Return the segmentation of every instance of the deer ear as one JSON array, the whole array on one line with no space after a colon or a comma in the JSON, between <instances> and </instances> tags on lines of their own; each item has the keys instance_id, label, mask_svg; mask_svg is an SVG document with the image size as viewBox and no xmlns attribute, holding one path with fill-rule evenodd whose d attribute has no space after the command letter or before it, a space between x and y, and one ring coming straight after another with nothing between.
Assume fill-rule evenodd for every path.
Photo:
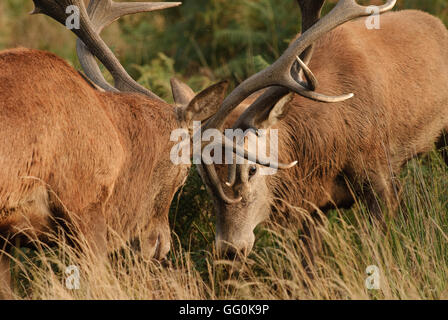
<instances>
[{"instance_id":1,"label":"deer ear","mask_svg":"<svg viewBox=\"0 0 448 320\"><path fill-rule=\"evenodd\" d=\"M172 92L175 104L179 106L185 106L187 105L194 99L195 95L194 91L186 84L183 82L175 78L172 78L170 82L171 82L171 84Z\"/></svg>"},{"instance_id":2,"label":"deer ear","mask_svg":"<svg viewBox=\"0 0 448 320\"><path fill-rule=\"evenodd\" d=\"M287 113L290 108L289 104L292 100L294 95L293 93L289 93L289 94L285 96L276 103L273 108L257 119L256 123L256 127L262 129L267 129L271 127L277 123L277 122L285 117Z\"/></svg>"},{"instance_id":3,"label":"deer ear","mask_svg":"<svg viewBox=\"0 0 448 320\"><path fill-rule=\"evenodd\" d=\"M204 121L208 119L216 113L220 107L225 96L228 86L228 81L224 81L209 87L198 94L189 102L187 106L183 108L183 118L187 123L191 123L193 121Z\"/></svg>"}]
</instances>

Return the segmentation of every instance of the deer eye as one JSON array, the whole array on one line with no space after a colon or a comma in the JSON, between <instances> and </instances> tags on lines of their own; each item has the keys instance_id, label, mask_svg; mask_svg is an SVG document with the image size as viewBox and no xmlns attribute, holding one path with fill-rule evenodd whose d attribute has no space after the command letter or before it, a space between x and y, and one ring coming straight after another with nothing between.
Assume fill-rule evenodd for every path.
<instances>
[{"instance_id":1,"label":"deer eye","mask_svg":"<svg viewBox=\"0 0 448 320\"><path fill-rule=\"evenodd\" d=\"M250 177L254 176L257 172L257 166L254 165L250 167L249 170L249 177Z\"/></svg>"}]
</instances>

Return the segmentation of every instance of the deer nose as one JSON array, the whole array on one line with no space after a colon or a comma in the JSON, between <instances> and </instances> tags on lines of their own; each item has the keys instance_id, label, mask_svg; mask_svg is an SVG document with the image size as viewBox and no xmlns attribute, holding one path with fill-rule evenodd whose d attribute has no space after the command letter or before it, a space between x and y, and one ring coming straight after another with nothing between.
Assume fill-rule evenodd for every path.
<instances>
[{"instance_id":1,"label":"deer nose","mask_svg":"<svg viewBox=\"0 0 448 320\"><path fill-rule=\"evenodd\" d=\"M242 249L241 251L234 246L224 242L225 241L219 241L221 242L217 242L217 251L220 258L228 260L234 260L241 256L242 254Z\"/></svg>"},{"instance_id":2,"label":"deer nose","mask_svg":"<svg viewBox=\"0 0 448 320\"><path fill-rule=\"evenodd\" d=\"M230 241L218 236L216 238L216 243L217 251L220 257L225 259L232 260L243 258L247 256L251 251L253 247L255 239L255 237L252 233L249 238L244 240Z\"/></svg>"}]
</instances>

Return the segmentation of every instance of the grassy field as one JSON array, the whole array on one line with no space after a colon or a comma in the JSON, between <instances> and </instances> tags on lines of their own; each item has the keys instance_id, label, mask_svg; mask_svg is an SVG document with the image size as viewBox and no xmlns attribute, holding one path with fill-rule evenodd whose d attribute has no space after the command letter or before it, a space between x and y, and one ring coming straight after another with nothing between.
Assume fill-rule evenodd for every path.
<instances>
[{"instance_id":1,"label":"grassy field","mask_svg":"<svg viewBox=\"0 0 448 320\"><path fill-rule=\"evenodd\" d=\"M306 272L301 261L305 258L296 228L267 225L257 230L258 239L254 251L245 261L234 263L217 259L213 250L213 226L208 211L201 212L201 217L192 218L192 225L199 231L181 235L173 234L174 247L169 256L170 265L162 266L139 259L123 240L123 250L104 263L99 262L86 245L80 240L80 250L76 250L60 241L61 245L59 249L43 247L38 251L16 250L13 255L16 262L13 267L17 292L22 298L35 299L448 299L448 187L448 169L436 153L424 159L412 161L403 172L404 191L402 205L395 219L387 222L387 232L368 222L367 212L360 203L348 211L332 211L325 221L325 227L320 229L325 249L318 254L310 272ZM76 265L81 271L80 290L67 290L63 272L68 265ZM366 268L373 265L379 269L379 290L368 290L365 284L367 277Z\"/></svg>"},{"instance_id":2,"label":"grassy field","mask_svg":"<svg viewBox=\"0 0 448 320\"><path fill-rule=\"evenodd\" d=\"M305 258L296 226L284 227L267 224L257 229L257 242L253 253L244 261L233 264L217 259L213 248L214 222L211 203L194 168L187 183L173 201L170 216L173 244L168 267L138 259L123 240L123 251L100 264L80 240L81 250L76 250L57 239L62 245L57 249L44 246L35 252L25 249L13 251L13 273L18 297L26 299L448 299L448 170L437 153L412 162L402 171L403 201L395 219L387 222L387 232L369 223L365 208L359 203L352 210L330 212L321 231L325 250L318 254L310 272L305 272L301 261ZM126 18L106 30L104 37L133 76L158 94L170 100L169 78L175 75L189 83L196 91L220 79L230 79L234 84L274 61L299 29L300 21L295 1L285 1L279 7L276 0L231 1L225 0L186 0L183 7L165 12ZM74 49L74 36L46 17L25 15L32 9L31 0L3 0L0 4L0 49L22 46L51 51L67 59L73 66L78 67ZM444 0L399 0L398 8L422 9L438 16L448 25L448 3ZM81 271L80 290L66 289L64 270L69 265L77 265ZM366 268L373 265L379 269L379 290L366 289ZM336 1L328 1L327 12Z\"/></svg>"}]
</instances>

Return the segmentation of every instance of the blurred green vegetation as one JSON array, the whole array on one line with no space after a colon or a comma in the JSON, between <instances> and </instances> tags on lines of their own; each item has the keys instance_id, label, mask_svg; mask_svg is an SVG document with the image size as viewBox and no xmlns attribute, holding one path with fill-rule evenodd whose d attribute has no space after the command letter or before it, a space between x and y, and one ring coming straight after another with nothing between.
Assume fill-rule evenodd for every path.
<instances>
[{"instance_id":1,"label":"blurred green vegetation","mask_svg":"<svg viewBox=\"0 0 448 320\"><path fill-rule=\"evenodd\" d=\"M230 79L233 85L270 64L280 55L300 29L300 12L295 0L246 0L242 1L216 0L184 0L182 7L152 13L126 17L108 28L104 33L104 38L133 77L168 101L172 101L169 84L169 79L174 75L185 81L196 91L200 90L221 79ZM44 16L31 16L27 14L33 7L32 0L1 0L0 5L0 49L22 46L50 51L68 60L73 66L78 67L75 51L75 36L57 23ZM212 210L207 195L198 175L193 167L190 179L173 202L171 213L171 222L176 234L182 235L178 242L183 248L211 249L214 230ZM448 0L398 0L397 9L420 9L438 16L448 25ZM337 2L333 0L327 3L324 11L327 12ZM383 1L366 1L358 1L363 4L379 4Z\"/></svg>"},{"instance_id":2,"label":"blurred green vegetation","mask_svg":"<svg viewBox=\"0 0 448 320\"><path fill-rule=\"evenodd\" d=\"M231 1L227 0L184 0L182 6L158 12L125 17L105 31L104 37L119 57L126 69L138 80L166 99L171 100L169 78L175 75L186 81L196 90L200 90L221 79L229 79L235 84L270 64L280 55L300 29L300 12L295 0L286 1L262 0ZM33 7L32 0L2 0L0 4L0 49L22 46L48 50L61 56L77 67L77 61L74 49L76 38L60 25L43 16L31 16L27 14ZM397 9L420 9L439 16L444 22L448 24L448 2L444 0L398 0ZM324 12L328 11L337 1L328 0ZM364 0L359 2L365 4L378 4L382 1Z\"/></svg>"}]
</instances>

